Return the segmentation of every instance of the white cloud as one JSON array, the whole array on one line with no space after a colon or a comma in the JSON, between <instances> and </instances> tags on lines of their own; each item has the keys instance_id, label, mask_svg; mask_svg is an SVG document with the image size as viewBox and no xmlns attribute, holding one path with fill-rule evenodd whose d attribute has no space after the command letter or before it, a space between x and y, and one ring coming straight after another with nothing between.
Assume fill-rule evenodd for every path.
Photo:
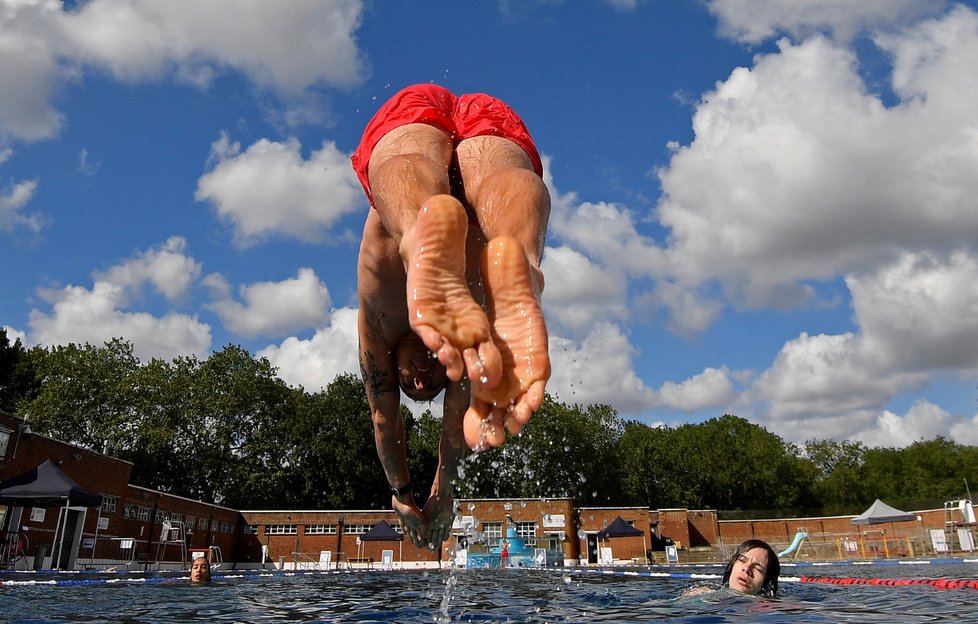
<instances>
[{"instance_id":1,"label":"white cloud","mask_svg":"<svg viewBox=\"0 0 978 624\"><path fill-rule=\"evenodd\" d=\"M169 300L176 301L185 296L189 288L200 277L201 267L197 261L184 253L187 245L186 239L174 235L161 245L136 255L133 259L117 265L103 272L95 272L94 277L96 282L107 282L119 287L130 293L137 291L142 285L147 283Z\"/></svg>"},{"instance_id":2,"label":"white cloud","mask_svg":"<svg viewBox=\"0 0 978 624\"><path fill-rule=\"evenodd\" d=\"M47 346L73 343L98 345L117 337L132 342L136 356L144 360L155 357L169 360L178 356L192 354L202 357L207 355L211 340L209 327L191 316L180 314L169 314L157 317L145 312L127 312L122 309L128 304L128 295L122 287L105 282L96 282L91 290L76 286L69 286L53 294L51 315L35 309L29 315L32 342Z\"/></svg>"},{"instance_id":3,"label":"white cloud","mask_svg":"<svg viewBox=\"0 0 978 624\"><path fill-rule=\"evenodd\" d=\"M760 375L753 390L755 400L770 403L768 416L779 430L778 421L795 423L798 418L817 420L824 417L870 410L884 404L900 391L925 382L926 376L891 372L880 366L877 359L863 349L859 337L852 333L837 335L803 335L785 344L771 368Z\"/></svg>"},{"instance_id":4,"label":"white cloud","mask_svg":"<svg viewBox=\"0 0 978 624\"><path fill-rule=\"evenodd\" d=\"M851 438L874 444L905 446L922 437L931 438L941 433L965 444L973 438L963 420L923 401L903 417L882 408L898 395L925 387L934 375L945 370L972 378L978 366L978 260L959 252L942 261L931 254L907 254L893 263L867 275L847 277L859 331L838 335L803 335L785 344L772 366L759 376L749 395L762 406L760 417L776 432L798 442L810 437Z\"/></svg>"},{"instance_id":5,"label":"white cloud","mask_svg":"<svg viewBox=\"0 0 978 624\"><path fill-rule=\"evenodd\" d=\"M871 2L846 0L708 0L708 8L718 19L721 33L729 37L743 42L755 44L781 33L802 37L817 31L827 31L844 40L863 30L870 30L894 28L910 22L924 15L934 14L947 5L946 0L875 0Z\"/></svg>"},{"instance_id":6,"label":"white cloud","mask_svg":"<svg viewBox=\"0 0 978 624\"><path fill-rule=\"evenodd\" d=\"M278 282L260 282L239 287L239 293L243 303L236 302L231 295L229 286L222 276L214 274L205 278L205 284L211 287L215 301L206 307L216 311L225 327L238 334L246 337L267 336L278 336L325 323L329 316L330 296L326 285L320 281L313 269L299 268L296 277Z\"/></svg>"},{"instance_id":7,"label":"white cloud","mask_svg":"<svg viewBox=\"0 0 978 624\"><path fill-rule=\"evenodd\" d=\"M569 404L610 404L623 413L634 413L651 406L654 401L653 393L635 373L632 356L636 351L617 325L599 321L585 339L579 343L568 339L550 336L550 354L553 373L546 390L562 401Z\"/></svg>"},{"instance_id":8,"label":"white cloud","mask_svg":"<svg viewBox=\"0 0 978 624\"><path fill-rule=\"evenodd\" d=\"M665 193L658 208L662 224L672 230L668 253L678 285L690 287L716 279L735 304L749 307L801 305L813 297L812 283L850 272L864 272L892 261L897 250L947 252L960 247L974 249L978 234L978 214L971 199L978 194L978 140L978 109L961 105L961 93L972 93L978 80L978 63L965 64L956 52L938 48L934 31L954 34L955 47L978 50L978 16L963 8L937 22L889 40L898 57L911 42L930 41L932 45L916 72L906 72L904 91L927 95L887 109L876 96L866 93L852 52L820 37L795 45L780 41L780 53L758 57L753 69L739 68L698 106L694 119L695 140L687 147L676 147L670 165L659 172ZM943 83L930 76L954 74L953 80Z\"/></svg>"},{"instance_id":9,"label":"white cloud","mask_svg":"<svg viewBox=\"0 0 978 624\"><path fill-rule=\"evenodd\" d=\"M79 164L75 172L88 176L92 176L96 174L100 167L101 163L98 162L94 163L89 163L89 155L87 149L82 148L78 158Z\"/></svg>"},{"instance_id":10,"label":"white cloud","mask_svg":"<svg viewBox=\"0 0 978 624\"><path fill-rule=\"evenodd\" d=\"M363 66L353 34L360 25L362 4L359 0L337 0L326 3L316 0L294 0L282 5L256 0L238 0L232 8L220 2L133 0L125 3L109 0L91 0L75 13L65 16L67 33L79 58L95 65L108 68L122 79L137 79L158 74L172 65L183 74L204 80L227 66L246 73L257 85L294 93L317 83L348 85L356 83Z\"/></svg>"},{"instance_id":11,"label":"white cloud","mask_svg":"<svg viewBox=\"0 0 978 624\"><path fill-rule=\"evenodd\" d=\"M664 309L668 311L666 326L670 331L683 336L692 336L709 328L722 312L723 303L703 295L694 288L688 288L663 279L657 283L653 290L635 301L640 308L648 307L652 309Z\"/></svg>"},{"instance_id":12,"label":"white cloud","mask_svg":"<svg viewBox=\"0 0 978 624\"><path fill-rule=\"evenodd\" d=\"M22 346L30 348L31 344L28 340L27 334L12 327L4 325L3 327L6 332L9 341L12 346L19 339Z\"/></svg>"},{"instance_id":13,"label":"white cloud","mask_svg":"<svg viewBox=\"0 0 978 624\"><path fill-rule=\"evenodd\" d=\"M341 308L333 311L330 317L330 325L321 329L309 340L301 340L292 336L277 346L272 345L260 351L256 356L267 358L271 364L279 370L279 377L294 386L301 386L309 392L316 392L329 383L338 375L344 373L358 374L359 368L358 360L357 309Z\"/></svg>"},{"instance_id":14,"label":"white cloud","mask_svg":"<svg viewBox=\"0 0 978 624\"><path fill-rule=\"evenodd\" d=\"M170 300L181 298L200 272L199 264L184 254L185 240L175 237L163 244L103 272L96 273L92 289L71 285L58 290L41 290L38 294L53 307L49 314L33 308L29 316L32 343L48 346L72 343L100 345L114 338L122 338L132 343L136 356L143 360L155 357L170 359L180 355L194 354L201 357L207 354L211 342L210 327L189 315L171 312L158 317L146 312L130 311L132 302L147 283Z\"/></svg>"},{"instance_id":15,"label":"white cloud","mask_svg":"<svg viewBox=\"0 0 978 624\"><path fill-rule=\"evenodd\" d=\"M850 437L872 447L893 447L900 448L921 440L929 440L939 436L949 437L959 444L971 445L978 441L978 434L972 426L978 421L978 417L969 422L956 418L936 405L922 399L914 403L904 416L885 410L864 430Z\"/></svg>"},{"instance_id":16,"label":"white cloud","mask_svg":"<svg viewBox=\"0 0 978 624\"><path fill-rule=\"evenodd\" d=\"M578 203L575 194L565 195L554 201L549 226L549 232L590 257L606 266L637 277L661 274L665 268L666 257L653 240L638 233L636 229L633 216L628 209L615 204L582 202Z\"/></svg>"},{"instance_id":17,"label":"white cloud","mask_svg":"<svg viewBox=\"0 0 978 624\"><path fill-rule=\"evenodd\" d=\"M365 208L362 189L349 164L349 158L328 141L304 161L299 142L294 139L281 143L261 139L241 154L239 144L230 142L225 134L212 145L211 160L217 164L199 179L195 199L212 203L221 217L233 226L237 244L248 246L270 236L285 235L309 242L316 242L330 237L332 227L345 215Z\"/></svg>"},{"instance_id":18,"label":"white cloud","mask_svg":"<svg viewBox=\"0 0 978 624\"><path fill-rule=\"evenodd\" d=\"M721 408L730 404L736 399L736 393L727 369L708 368L702 372L680 383L668 382L664 383L656 394L656 401L659 406L690 412L706 409Z\"/></svg>"},{"instance_id":19,"label":"white cloud","mask_svg":"<svg viewBox=\"0 0 978 624\"><path fill-rule=\"evenodd\" d=\"M0 16L0 111L0 136L8 134L28 141L54 137L64 124L64 118L49 102L67 81L91 71L107 71L119 80L138 81L172 77L204 87L220 74L232 70L245 74L254 84L300 104L311 88L319 85L344 86L355 85L368 70L354 37L362 18L362 0L296 0L285 3L271 3L260 0L238 0L232 8L220 2L133 0L91 0L69 11L57 0L4 1Z\"/></svg>"},{"instance_id":20,"label":"white cloud","mask_svg":"<svg viewBox=\"0 0 978 624\"><path fill-rule=\"evenodd\" d=\"M862 350L872 354L882 367L893 370L916 371L933 371L951 369L978 371L978 259L959 251L944 260L932 254L907 254L891 265L882 267L872 274L848 277L846 281L851 290L855 317L861 328Z\"/></svg>"},{"instance_id":21,"label":"white cloud","mask_svg":"<svg viewBox=\"0 0 978 624\"><path fill-rule=\"evenodd\" d=\"M542 299L550 333L559 332L562 328L575 336L583 336L599 320L624 320L629 316L625 299L627 283L624 274L597 265L585 255L570 248L562 246L557 248L547 248L541 266L545 278L545 289Z\"/></svg>"},{"instance_id":22,"label":"white cloud","mask_svg":"<svg viewBox=\"0 0 978 624\"><path fill-rule=\"evenodd\" d=\"M10 232L19 227L25 228L32 232L39 232L45 224L45 220L40 214L25 214L23 210L33 197L39 182L35 180L24 180L4 189L0 189L0 231Z\"/></svg>"}]
</instances>

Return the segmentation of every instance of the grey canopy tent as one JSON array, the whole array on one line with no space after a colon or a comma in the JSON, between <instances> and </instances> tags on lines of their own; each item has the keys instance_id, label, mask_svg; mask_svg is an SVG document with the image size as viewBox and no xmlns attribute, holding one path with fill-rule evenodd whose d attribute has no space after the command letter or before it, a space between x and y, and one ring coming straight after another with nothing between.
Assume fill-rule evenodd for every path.
<instances>
[{"instance_id":1,"label":"grey canopy tent","mask_svg":"<svg viewBox=\"0 0 978 624\"><path fill-rule=\"evenodd\" d=\"M33 469L0 483L0 503L12 506L21 507L63 508L65 513L60 513L54 535L52 558L52 567L60 569L65 563L71 560L71 556L65 557L64 546L65 534L67 530L68 508L73 507L98 507L100 515L103 497L82 487L69 477L49 459ZM35 568L40 564L35 561Z\"/></svg>"},{"instance_id":2,"label":"grey canopy tent","mask_svg":"<svg viewBox=\"0 0 978 624\"><path fill-rule=\"evenodd\" d=\"M917 521L917 516L913 513L905 512L894 508L890 506L878 499L865 511L861 514L851 519L851 524L858 525L864 525L894 522Z\"/></svg>"},{"instance_id":3,"label":"grey canopy tent","mask_svg":"<svg viewBox=\"0 0 978 624\"><path fill-rule=\"evenodd\" d=\"M359 536L358 542L358 546L362 547L362 542L371 541L394 541L403 542L404 538L403 534L396 532L386 521L382 520L376 524L367 532ZM403 543L399 544L399 550L403 549ZM399 559L402 559L402 552L399 552Z\"/></svg>"},{"instance_id":4,"label":"grey canopy tent","mask_svg":"<svg viewBox=\"0 0 978 624\"><path fill-rule=\"evenodd\" d=\"M644 532L631 526L618 515L609 525L597 533L599 539L605 539L623 537L636 537L641 536L643 540L643 551L648 549Z\"/></svg>"}]
</instances>

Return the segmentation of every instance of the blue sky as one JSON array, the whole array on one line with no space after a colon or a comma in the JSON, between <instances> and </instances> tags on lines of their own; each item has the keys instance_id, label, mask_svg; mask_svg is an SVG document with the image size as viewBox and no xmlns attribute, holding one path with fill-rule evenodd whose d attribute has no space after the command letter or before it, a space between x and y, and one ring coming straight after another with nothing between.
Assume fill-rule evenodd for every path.
<instances>
[{"instance_id":1,"label":"blue sky","mask_svg":"<svg viewBox=\"0 0 978 624\"><path fill-rule=\"evenodd\" d=\"M554 205L543 266L554 375L547 389L565 403L610 403L624 418L675 425L733 412L792 440L835 438L896 447L939 435L978 445L978 106L978 3L913 0L850 2L839 0L579 0L403 3L330 0L277 2L0 0L0 262L4 277L0 323L26 344L101 343L118 335L132 342L140 359L208 354L234 343L269 359L286 381L314 392L340 372L355 372L355 257L367 204L348 163L367 121L389 95L414 82L437 82L459 93L481 91L503 98L522 115L542 154Z\"/></svg>"}]
</instances>

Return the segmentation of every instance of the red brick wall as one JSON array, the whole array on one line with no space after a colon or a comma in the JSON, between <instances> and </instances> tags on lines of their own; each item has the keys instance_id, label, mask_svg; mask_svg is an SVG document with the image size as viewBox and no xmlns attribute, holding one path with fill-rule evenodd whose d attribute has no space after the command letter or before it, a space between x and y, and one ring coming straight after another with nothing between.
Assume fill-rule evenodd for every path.
<instances>
[{"instance_id":1,"label":"red brick wall","mask_svg":"<svg viewBox=\"0 0 978 624\"><path fill-rule=\"evenodd\" d=\"M152 560L156 559L162 527L156 520L155 510L194 518L195 524L202 518L207 519L210 526L217 522L217 530L195 530L190 537L188 548L203 549L211 545L218 546L225 560L237 560L239 536L244 524L238 511L129 485L132 463L34 433L28 436L19 436L24 421L0 411L0 427L12 431L4 457L0 461L0 481L20 475L50 459L69 477L85 489L115 499L115 510L104 503L102 509L88 508L82 534L83 538L95 538L100 514L104 528L98 530L96 549L82 547L77 554L80 558L117 559L123 555L117 538L131 538L136 541L137 551ZM31 521L32 507L23 510L21 525L27 527L32 550L40 545L46 545L51 555L59 509L46 509L43 523ZM150 511L150 519L145 521L125 517L126 504L147 507ZM171 546L159 554L164 561L179 561L181 555L178 548Z\"/></svg>"},{"instance_id":2,"label":"red brick wall","mask_svg":"<svg viewBox=\"0 0 978 624\"><path fill-rule=\"evenodd\" d=\"M606 540L600 540L599 548L611 548L613 559L618 560L645 559L647 549L652 549L652 538L650 530L650 515L647 508L639 507L629 508L579 508L577 512L580 532L578 538L579 553L584 553L583 557L586 561L586 539L585 535L601 531L613 522L619 516L635 528L643 532L643 536L610 538Z\"/></svg>"}]
</instances>

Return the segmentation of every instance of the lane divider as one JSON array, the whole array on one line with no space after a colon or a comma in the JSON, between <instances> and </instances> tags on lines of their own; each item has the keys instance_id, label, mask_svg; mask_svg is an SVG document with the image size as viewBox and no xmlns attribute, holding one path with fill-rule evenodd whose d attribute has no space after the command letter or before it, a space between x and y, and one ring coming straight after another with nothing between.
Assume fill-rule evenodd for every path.
<instances>
[{"instance_id":1,"label":"lane divider","mask_svg":"<svg viewBox=\"0 0 978 624\"><path fill-rule=\"evenodd\" d=\"M803 576L798 577L780 576L778 582L819 583L845 586L860 585L887 586L901 586L922 585L931 586L941 589L978 589L978 579L899 579ZM573 569L570 573L585 574L632 576L655 578L664 578L694 580L719 580L723 576L718 574L675 573L657 572L626 571L603 569Z\"/></svg>"},{"instance_id":2,"label":"lane divider","mask_svg":"<svg viewBox=\"0 0 978 624\"><path fill-rule=\"evenodd\" d=\"M942 589L960 589L965 588L978 589L978 579L891 579L869 578L854 578L814 577L802 576L799 580L804 583L823 583L837 585L865 585L890 586L928 585Z\"/></svg>"}]
</instances>

